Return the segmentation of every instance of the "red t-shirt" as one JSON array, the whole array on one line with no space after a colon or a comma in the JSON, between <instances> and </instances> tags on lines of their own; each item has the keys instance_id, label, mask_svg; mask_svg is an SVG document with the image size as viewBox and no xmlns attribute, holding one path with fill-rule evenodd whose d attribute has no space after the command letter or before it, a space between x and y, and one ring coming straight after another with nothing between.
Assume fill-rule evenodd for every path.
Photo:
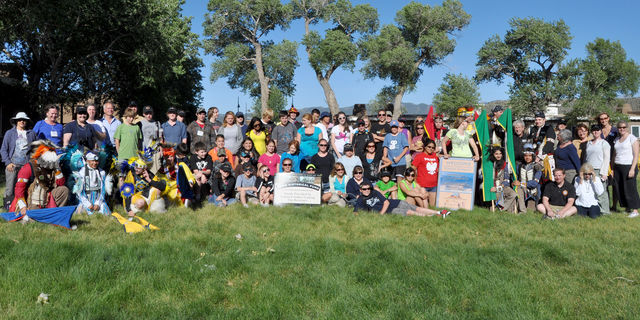
<instances>
[{"instance_id":1,"label":"red t-shirt","mask_svg":"<svg viewBox=\"0 0 640 320\"><path fill-rule=\"evenodd\" d=\"M414 155L412 165L417 168L417 175L416 180L420 186L425 188L429 188L437 186L439 159L435 153L431 155L426 154L425 152L421 152Z\"/></svg>"}]
</instances>

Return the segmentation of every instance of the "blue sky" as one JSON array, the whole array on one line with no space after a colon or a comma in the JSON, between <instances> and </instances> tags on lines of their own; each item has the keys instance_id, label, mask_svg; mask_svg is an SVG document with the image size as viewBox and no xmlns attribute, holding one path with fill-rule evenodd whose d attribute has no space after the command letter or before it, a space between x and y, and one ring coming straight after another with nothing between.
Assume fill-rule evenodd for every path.
<instances>
[{"instance_id":1,"label":"blue sky","mask_svg":"<svg viewBox=\"0 0 640 320\"><path fill-rule=\"evenodd\" d=\"M574 38L569 53L569 58L585 57L586 53L585 45L598 37L620 41L628 57L640 64L640 25L637 20L640 9L640 1L625 0L595 1L591 0L585 1L548 0L540 1L476 1L462 0L464 10L472 16L470 24L463 30L457 34L457 46L453 54L447 57L443 65L425 70L415 91L405 95L403 102L420 103L430 103L446 73L461 73L469 77L473 76L475 72L476 54L484 42L492 35L497 34L503 36L509 26L508 22L511 17L535 17L551 21L562 19L567 23ZM388 84L382 80L365 80L358 70L363 63L359 63L354 71L340 70L336 71L330 81L341 106L351 106L356 103L366 103L374 98L381 88ZM202 71L204 88L202 105L205 109L216 106L223 111L235 110L239 97L241 110L252 105L253 100L239 90L230 89L224 78L212 84L209 78L211 63L214 57L201 53L205 66ZM296 92L293 96L296 107L326 106L323 92L308 64L306 53L301 44L298 50L299 64L295 74ZM362 1L352 0L353 5L367 3L378 10L380 25L394 23L395 13L411 1L405 0L382 0ZM202 37L202 25L207 8L207 0L186 0L183 10L184 16L193 16L192 25L193 31ZM482 102L508 98L506 85L499 86L494 83L484 83L479 86ZM287 31L278 30L271 33L268 38L278 41L285 38L299 43L304 33L302 21L295 21ZM419 1L433 6L439 5L442 1ZM327 26L317 25L315 29L322 32Z\"/></svg>"}]
</instances>

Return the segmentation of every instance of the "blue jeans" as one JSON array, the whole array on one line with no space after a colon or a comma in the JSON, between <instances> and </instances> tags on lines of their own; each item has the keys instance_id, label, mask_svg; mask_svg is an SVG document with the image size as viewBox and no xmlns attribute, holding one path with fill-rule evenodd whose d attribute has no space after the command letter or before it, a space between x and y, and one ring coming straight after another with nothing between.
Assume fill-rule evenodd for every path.
<instances>
[{"instance_id":1,"label":"blue jeans","mask_svg":"<svg viewBox=\"0 0 640 320\"><path fill-rule=\"evenodd\" d=\"M218 201L216 195L211 195L208 200L209 203L212 203L220 207L224 207L225 205L222 201ZM226 206L230 205L238 201L234 198L228 198L226 199Z\"/></svg>"}]
</instances>

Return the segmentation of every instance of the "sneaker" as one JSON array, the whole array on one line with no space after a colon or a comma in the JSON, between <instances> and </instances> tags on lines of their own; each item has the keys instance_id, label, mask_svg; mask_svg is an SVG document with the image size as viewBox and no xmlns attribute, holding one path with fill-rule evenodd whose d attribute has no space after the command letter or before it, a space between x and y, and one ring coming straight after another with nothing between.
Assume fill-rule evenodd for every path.
<instances>
[{"instance_id":1,"label":"sneaker","mask_svg":"<svg viewBox=\"0 0 640 320\"><path fill-rule=\"evenodd\" d=\"M631 218L635 218L639 216L640 216L640 212L639 214L637 211L635 211L631 213L626 217Z\"/></svg>"},{"instance_id":2,"label":"sneaker","mask_svg":"<svg viewBox=\"0 0 640 320\"><path fill-rule=\"evenodd\" d=\"M546 215L543 215L542 219L545 220L543 219L555 220L556 218L557 217L552 217L545 214Z\"/></svg>"},{"instance_id":3,"label":"sneaker","mask_svg":"<svg viewBox=\"0 0 640 320\"><path fill-rule=\"evenodd\" d=\"M440 215L444 218L443 219L450 214L450 211L445 209L444 209L440 211L439 214Z\"/></svg>"}]
</instances>

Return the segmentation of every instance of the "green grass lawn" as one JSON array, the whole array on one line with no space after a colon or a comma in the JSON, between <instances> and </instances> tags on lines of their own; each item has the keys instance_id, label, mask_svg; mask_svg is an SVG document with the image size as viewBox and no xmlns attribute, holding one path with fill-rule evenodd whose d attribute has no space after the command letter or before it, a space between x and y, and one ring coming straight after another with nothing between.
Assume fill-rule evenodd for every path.
<instances>
[{"instance_id":1,"label":"green grass lawn","mask_svg":"<svg viewBox=\"0 0 640 320\"><path fill-rule=\"evenodd\" d=\"M187 209L175 209L165 214L144 214L145 218L160 227L159 231L128 235L114 220L100 216L76 216L73 220L81 224L76 232L41 224L0 223L0 318L124 318L204 318L219 319L255 318L392 319L418 318L535 319L558 318L590 319L599 318L634 319L640 310L640 250L638 245L640 220L616 214L595 220L577 217L561 221L547 221L532 213L521 216L491 212L481 209L471 212L454 212L448 219L387 216L363 213L356 216L347 209L328 207L243 208L237 207L222 209L209 206L194 212ZM50 304L40 306L35 302L41 292L50 294Z\"/></svg>"}]
</instances>

